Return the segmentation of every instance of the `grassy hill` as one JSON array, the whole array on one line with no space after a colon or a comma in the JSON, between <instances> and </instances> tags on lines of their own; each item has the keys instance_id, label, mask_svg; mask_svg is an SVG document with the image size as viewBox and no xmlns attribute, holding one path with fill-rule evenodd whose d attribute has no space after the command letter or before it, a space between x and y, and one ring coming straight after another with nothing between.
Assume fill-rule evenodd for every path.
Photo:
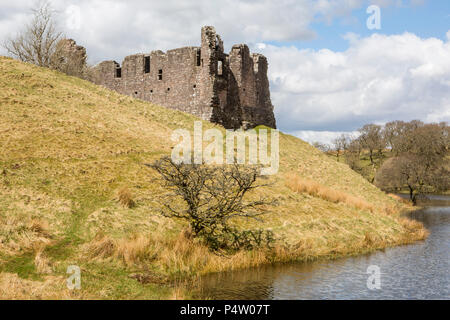
<instances>
[{"instance_id":1,"label":"grassy hill","mask_svg":"<svg viewBox=\"0 0 450 320\"><path fill-rule=\"evenodd\" d=\"M187 235L185 224L160 216L157 198L163 191L155 179L155 172L143 165L170 153L173 143L170 139L171 131L178 128L193 129L194 116L130 98L82 80L0 56L0 298L188 298L192 290L183 290L185 280L205 273L240 268L278 261L307 260L357 254L423 239L427 233L420 224L399 217L398 213L406 206L380 191L344 164L338 163L299 139L288 135L280 134L280 173L272 178L274 185L260 191L279 199L279 204L257 227L272 229L278 240L273 250L243 251L229 257L218 256ZM69 291L66 287L67 268L70 264L80 266L82 273L82 290ZM129 192L136 205L132 209L122 205L117 199L120 192ZM216 126L205 121L204 129ZM242 226L251 222L238 221Z\"/></svg>"}]
</instances>

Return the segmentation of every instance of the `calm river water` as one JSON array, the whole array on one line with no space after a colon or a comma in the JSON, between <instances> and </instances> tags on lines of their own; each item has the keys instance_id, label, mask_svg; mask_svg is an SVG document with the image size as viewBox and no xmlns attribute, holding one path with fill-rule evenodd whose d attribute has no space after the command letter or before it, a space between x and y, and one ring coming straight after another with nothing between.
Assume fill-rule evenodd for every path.
<instances>
[{"instance_id":1,"label":"calm river water","mask_svg":"<svg viewBox=\"0 0 450 320\"><path fill-rule=\"evenodd\" d=\"M214 299L450 299L450 268L449 255L450 247L450 196L440 195L435 195L419 204L425 208L411 213L412 217L424 223L431 233L427 240L410 245L392 248L362 256L323 262L282 264L232 272L209 275L203 279L202 291L204 296ZM367 288L368 277L367 268L372 265L379 266L381 273L381 288L373 290Z\"/></svg>"}]
</instances>

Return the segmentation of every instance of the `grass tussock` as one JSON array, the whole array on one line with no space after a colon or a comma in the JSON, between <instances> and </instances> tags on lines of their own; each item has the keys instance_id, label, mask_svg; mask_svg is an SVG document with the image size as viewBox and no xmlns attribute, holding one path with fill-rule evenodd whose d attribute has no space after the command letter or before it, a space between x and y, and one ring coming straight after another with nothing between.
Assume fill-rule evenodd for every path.
<instances>
[{"instance_id":1,"label":"grass tussock","mask_svg":"<svg viewBox=\"0 0 450 320\"><path fill-rule=\"evenodd\" d=\"M394 199L399 202L403 203L403 204L411 206L412 204L412 202L407 199L404 198L400 196L395 194L389 193L388 196Z\"/></svg>"},{"instance_id":2,"label":"grass tussock","mask_svg":"<svg viewBox=\"0 0 450 320\"><path fill-rule=\"evenodd\" d=\"M120 204L127 208L132 208L136 205L132 195L129 189L125 187L125 188L120 189L118 192L118 200Z\"/></svg>"},{"instance_id":3,"label":"grass tussock","mask_svg":"<svg viewBox=\"0 0 450 320\"><path fill-rule=\"evenodd\" d=\"M405 232L405 237L410 241L407 241L408 243L418 239L423 240L427 238L429 234L428 230L424 228L423 224L415 220L410 219L405 217L400 217L399 220L400 223L407 232Z\"/></svg>"},{"instance_id":4,"label":"grass tussock","mask_svg":"<svg viewBox=\"0 0 450 320\"><path fill-rule=\"evenodd\" d=\"M186 300L187 296L186 291L187 290L186 287L178 286L176 286L173 290L172 288L172 293L169 297L168 299L171 300Z\"/></svg>"},{"instance_id":5,"label":"grass tussock","mask_svg":"<svg viewBox=\"0 0 450 320\"><path fill-rule=\"evenodd\" d=\"M29 219L24 219L20 216L9 216L3 219L0 215L0 223L2 227L0 229L0 250L4 253L11 254L15 254L19 252L29 250L41 246L50 244L52 240L52 236L49 232L49 226L47 221L35 218Z\"/></svg>"},{"instance_id":6,"label":"grass tussock","mask_svg":"<svg viewBox=\"0 0 450 320\"><path fill-rule=\"evenodd\" d=\"M314 197L320 197L321 199L335 203L343 203L361 210L367 210L371 212L375 210L375 206L362 199L351 195L341 191L332 189L317 182L310 180L301 178L294 174L290 174L286 181L287 186L292 190L299 193L306 193Z\"/></svg>"}]
</instances>

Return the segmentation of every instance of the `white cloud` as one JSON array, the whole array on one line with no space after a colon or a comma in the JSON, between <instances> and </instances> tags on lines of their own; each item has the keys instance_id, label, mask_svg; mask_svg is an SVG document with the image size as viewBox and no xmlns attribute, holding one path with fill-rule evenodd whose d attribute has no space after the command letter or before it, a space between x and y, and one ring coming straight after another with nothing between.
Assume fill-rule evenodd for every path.
<instances>
[{"instance_id":1,"label":"white cloud","mask_svg":"<svg viewBox=\"0 0 450 320\"><path fill-rule=\"evenodd\" d=\"M419 6L424 5L427 0L371 0L371 4L377 5L381 7L395 6L398 7L417 6Z\"/></svg>"},{"instance_id":2,"label":"white cloud","mask_svg":"<svg viewBox=\"0 0 450 320\"><path fill-rule=\"evenodd\" d=\"M79 29L66 28L67 36L75 39L87 48L90 55L90 61L95 63L105 59L115 59L120 61L124 56L133 53L159 49L165 50L186 45L198 45L200 38L200 27L206 25L214 25L224 39L227 46L242 42L283 41L292 41L308 39L315 37L315 33L309 25L317 19L324 19L331 21L337 17L342 17L348 14L354 9L360 7L365 0L322 0L318 1L308 0L224 0L220 1L202 0L181 1L177 0L152 1L140 0L117 1L113 0L52 0L53 5L59 13L61 26L66 26L71 17L66 10L73 5L80 8L82 22ZM0 0L0 38L21 26L26 19L25 15L36 1L17 0L13 2Z\"/></svg>"},{"instance_id":3,"label":"white cloud","mask_svg":"<svg viewBox=\"0 0 450 320\"><path fill-rule=\"evenodd\" d=\"M310 143L318 142L323 143L328 145L332 145L334 139L344 134L354 137L358 137L359 133L356 131L347 132L345 131L295 131L290 133L291 134L298 137L303 140Z\"/></svg>"},{"instance_id":4,"label":"white cloud","mask_svg":"<svg viewBox=\"0 0 450 320\"><path fill-rule=\"evenodd\" d=\"M366 38L351 37L350 48L342 53L325 49L317 51L313 50L301 50L295 47L259 46L259 50L268 57L272 97L279 126L285 131L292 132L300 130L327 131L348 131L355 130L367 122L383 123L394 119L403 120L419 119L425 121L450 121L450 42L433 38L423 39L409 33L389 36L375 34Z\"/></svg>"}]
</instances>

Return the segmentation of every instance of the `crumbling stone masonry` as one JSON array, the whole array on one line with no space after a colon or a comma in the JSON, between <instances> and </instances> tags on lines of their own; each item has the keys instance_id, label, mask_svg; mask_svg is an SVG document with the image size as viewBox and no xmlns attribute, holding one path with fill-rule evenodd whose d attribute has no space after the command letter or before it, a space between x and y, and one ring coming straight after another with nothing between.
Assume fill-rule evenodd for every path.
<instances>
[{"instance_id":1,"label":"crumbling stone masonry","mask_svg":"<svg viewBox=\"0 0 450 320\"><path fill-rule=\"evenodd\" d=\"M153 51L148 54L137 54L125 57L121 67L116 61L104 61L95 67L94 82L124 94L128 95L160 105L190 113L203 119L220 124L229 129L250 128L260 125L276 128L276 124L271 101L267 73L268 65L267 60L262 54L251 54L247 45L242 44L233 46L229 54L224 53L223 42L212 26L202 27L201 36L201 47L187 47L170 50L165 53L161 51Z\"/></svg>"}]
</instances>

